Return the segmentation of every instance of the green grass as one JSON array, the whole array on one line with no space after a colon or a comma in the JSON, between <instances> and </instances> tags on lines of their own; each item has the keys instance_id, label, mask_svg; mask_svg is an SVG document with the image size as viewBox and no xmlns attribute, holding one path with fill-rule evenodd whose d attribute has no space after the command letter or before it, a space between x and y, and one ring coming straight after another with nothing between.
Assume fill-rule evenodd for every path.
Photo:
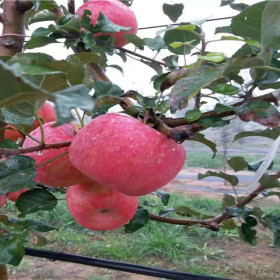
<instances>
[{"instance_id":1,"label":"green grass","mask_svg":"<svg viewBox=\"0 0 280 280\"><path fill-rule=\"evenodd\" d=\"M221 153L217 153L217 155L212 160L212 153L208 152L191 152L187 153L187 160L185 164L185 167L189 167L208 168L219 169L223 168L223 156ZM228 156L230 158L234 156L239 156L244 157L246 161L250 163L255 162L264 158L265 154L264 155L248 154L236 154ZM280 155L277 155L274 161L273 170L279 170L280 168ZM230 169L230 167L227 168Z\"/></svg>"}]
</instances>

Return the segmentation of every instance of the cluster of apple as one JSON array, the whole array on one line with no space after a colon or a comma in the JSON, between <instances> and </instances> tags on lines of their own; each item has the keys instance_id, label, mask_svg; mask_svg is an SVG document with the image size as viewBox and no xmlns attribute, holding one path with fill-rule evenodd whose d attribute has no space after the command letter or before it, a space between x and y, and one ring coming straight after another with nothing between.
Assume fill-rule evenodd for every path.
<instances>
[{"instance_id":1,"label":"cluster of apple","mask_svg":"<svg viewBox=\"0 0 280 280\"><path fill-rule=\"evenodd\" d=\"M45 144L72 141L70 147L55 149L44 150L27 154L36 161L37 171L35 181L41 184L56 187L67 187L66 197L68 209L76 221L83 226L92 230L106 230L120 227L130 221L136 213L138 206L138 196L146 195L160 188L173 179L183 166L186 155L184 148L159 132L138 120L129 116L115 113L102 115L94 119L77 133L74 124L70 123L55 127L55 112L50 104L46 103L39 114L46 122L43 126ZM128 7L118 0L91 0L82 5L77 11L79 18L81 18L85 9L91 11L91 24L96 24L100 11L113 22L121 26L133 28L128 33L137 34L137 21L134 14ZM41 140L41 130L36 122L34 129L30 134L31 138L25 138L23 148L39 145L32 139ZM117 33L109 34L114 37L116 46L122 46L127 44L123 30ZM16 140L24 137L15 129L6 129L4 138ZM23 190L0 197L1 208L6 202L6 197L15 202L20 194L28 190Z\"/></svg>"},{"instance_id":2,"label":"cluster of apple","mask_svg":"<svg viewBox=\"0 0 280 280\"><path fill-rule=\"evenodd\" d=\"M66 197L68 209L77 222L87 228L94 230L106 230L120 227L130 221L136 213L138 205L138 196L149 194L167 184L181 169L185 160L185 151L183 147L151 127L132 117L116 113L109 113L96 118L76 133L74 124L70 123L59 126L54 126L55 122L50 122L43 125L45 140L46 144L61 142L72 141L70 147L46 150L25 154L36 160L37 170L35 181L41 184L56 187L67 187ZM25 138L22 148L27 148L38 145L32 138ZM41 137L41 131L39 126L29 134L34 138L40 141ZM26 188L18 192L7 194L7 198L15 200Z\"/></svg>"}]
</instances>

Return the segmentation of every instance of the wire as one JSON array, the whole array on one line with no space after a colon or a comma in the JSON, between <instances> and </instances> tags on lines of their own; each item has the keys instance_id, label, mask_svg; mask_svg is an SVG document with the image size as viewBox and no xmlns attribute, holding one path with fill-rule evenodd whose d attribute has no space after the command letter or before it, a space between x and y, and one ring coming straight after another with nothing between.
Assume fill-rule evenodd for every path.
<instances>
[{"instance_id":1,"label":"wire","mask_svg":"<svg viewBox=\"0 0 280 280\"><path fill-rule=\"evenodd\" d=\"M171 26L176 26L181 24L178 23L176 23L174 24L159 25L155 26L144 27L138 28L138 30L142 30L149 29L159 28ZM219 18L209 19L205 21L207 22L213 21L224 20L233 18L231 17L221 17L223 18Z\"/></svg>"},{"instance_id":2,"label":"wire","mask_svg":"<svg viewBox=\"0 0 280 280\"><path fill-rule=\"evenodd\" d=\"M83 256L69 254L57 252L30 248L25 248L25 254L29 256L44 258L48 259L81 264L86 265L104 268L133 273L138 274L164 278L166 279L183 280L226 280L228 279L197 275L181 272L172 271L148 267L126 263L109 260L105 260L96 258L92 258Z\"/></svg>"}]
</instances>

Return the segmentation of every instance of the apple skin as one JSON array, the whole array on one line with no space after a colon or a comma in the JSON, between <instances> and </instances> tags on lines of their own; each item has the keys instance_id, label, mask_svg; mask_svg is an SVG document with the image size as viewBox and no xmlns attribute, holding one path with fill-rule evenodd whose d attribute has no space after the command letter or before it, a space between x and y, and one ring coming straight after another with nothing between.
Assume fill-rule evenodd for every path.
<instances>
[{"instance_id":1,"label":"apple skin","mask_svg":"<svg viewBox=\"0 0 280 280\"><path fill-rule=\"evenodd\" d=\"M94 25L96 24L100 11L111 21L114 23L124 27L128 27L133 28L126 32L122 31L115 33L107 33L102 35L112 35L115 39L115 46L121 47L129 43L124 36L127 33L136 34L138 29L137 19L132 11L124 4L118 0L90 0L82 5L77 11L77 15L81 18L85 9L91 11L92 15L88 16L91 20L90 23ZM94 35L94 37L101 35L101 33L99 33Z\"/></svg>"},{"instance_id":2,"label":"apple skin","mask_svg":"<svg viewBox=\"0 0 280 280\"><path fill-rule=\"evenodd\" d=\"M7 199L5 195L1 195L3 196L0 196L0 208L2 208L6 203Z\"/></svg>"},{"instance_id":3,"label":"apple skin","mask_svg":"<svg viewBox=\"0 0 280 280\"><path fill-rule=\"evenodd\" d=\"M23 139L26 137L20 133L15 127L11 125L7 125L7 126L4 133L4 139L9 139L15 141L17 141L19 139ZM7 129L8 128L10 129Z\"/></svg>"},{"instance_id":4,"label":"apple skin","mask_svg":"<svg viewBox=\"0 0 280 280\"><path fill-rule=\"evenodd\" d=\"M37 174L35 178L36 182L54 187L63 187L85 182L89 180L86 176L77 170L72 164L69 159L69 154L64 156L42 166L37 169ZM43 125L44 134L46 144L62 142L72 141L76 133L75 132L74 125L71 123L60 126L54 127L54 122L50 122ZM69 147L65 147L58 149L51 149L30 153L24 154L31 157L36 161L36 165L41 164L58 156L63 153L69 151ZM26 138L23 144L23 148L27 148L32 146L36 146L39 144L29 138ZM41 134L40 127L38 127L29 134L35 139L40 140L41 138Z\"/></svg>"},{"instance_id":5,"label":"apple skin","mask_svg":"<svg viewBox=\"0 0 280 280\"><path fill-rule=\"evenodd\" d=\"M9 192L6 194L7 198L11 201L16 202L19 196L23 193L29 190L25 188L21 190L16 192Z\"/></svg>"},{"instance_id":6,"label":"apple skin","mask_svg":"<svg viewBox=\"0 0 280 280\"><path fill-rule=\"evenodd\" d=\"M92 181L84 184L80 184L68 187L66 194L66 199L68 208L71 214L79 224L88 229L97 231L110 230L118 228L129 222L134 216L138 207L138 197L129 196L103 186L95 182Z\"/></svg>"},{"instance_id":7,"label":"apple skin","mask_svg":"<svg viewBox=\"0 0 280 280\"><path fill-rule=\"evenodd\" d=\"M75 167L93 180L101 184L128 195L139 196L148 194L162 187L175 177L184 165L186 154L184 147L178 144L161 133L136 119L129 116L115 113L110 113L98 117L90 122L88 125L81 129L72 142L70 149L70 159Z\"/></svg>"},{"instance_id":8,"label":"apple skin","mask_svg":"<svg viewBox=\"0 0 280 280\"><path fill-rule=\"evenodd\" d=\"M56 114L54 108L51 104L52 103L46 102L38 113L38 116L42 118L43 118L44 122L46 123L56 121ZM39 125L37 120L35 120L34 123L34 128L32 129L36 129Z\"/></svg>"}]
</instances>

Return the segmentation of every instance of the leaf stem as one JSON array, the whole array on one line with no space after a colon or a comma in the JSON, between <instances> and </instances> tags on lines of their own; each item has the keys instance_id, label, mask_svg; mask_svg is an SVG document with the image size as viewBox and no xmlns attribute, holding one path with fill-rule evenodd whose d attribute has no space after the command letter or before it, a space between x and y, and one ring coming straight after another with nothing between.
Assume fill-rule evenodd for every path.
<instances>
[{"instance_id":1,"label":"leaf stem","mask_svg":"<svg viewBox=\"0 0 280 280\"><path fill-rule=\"evenodd\" d=\"M51 159L40 164L35 166L37 168L41 167L47 164L60 158L70 153L68 152L70 151L67 151L59 155L58 156Z\"/></svg>"},{"instance_id":2,"label":"leaf stem","mask_svg":"<svg viewBox=\"0 0 280 280\"><path fill-rule=\"evenodd\" d=\"M79 120L82 127L84 127L84 123L83 119L80 114L77 108L74 108L76 114Z\"/></svg>"}]
</instances>

